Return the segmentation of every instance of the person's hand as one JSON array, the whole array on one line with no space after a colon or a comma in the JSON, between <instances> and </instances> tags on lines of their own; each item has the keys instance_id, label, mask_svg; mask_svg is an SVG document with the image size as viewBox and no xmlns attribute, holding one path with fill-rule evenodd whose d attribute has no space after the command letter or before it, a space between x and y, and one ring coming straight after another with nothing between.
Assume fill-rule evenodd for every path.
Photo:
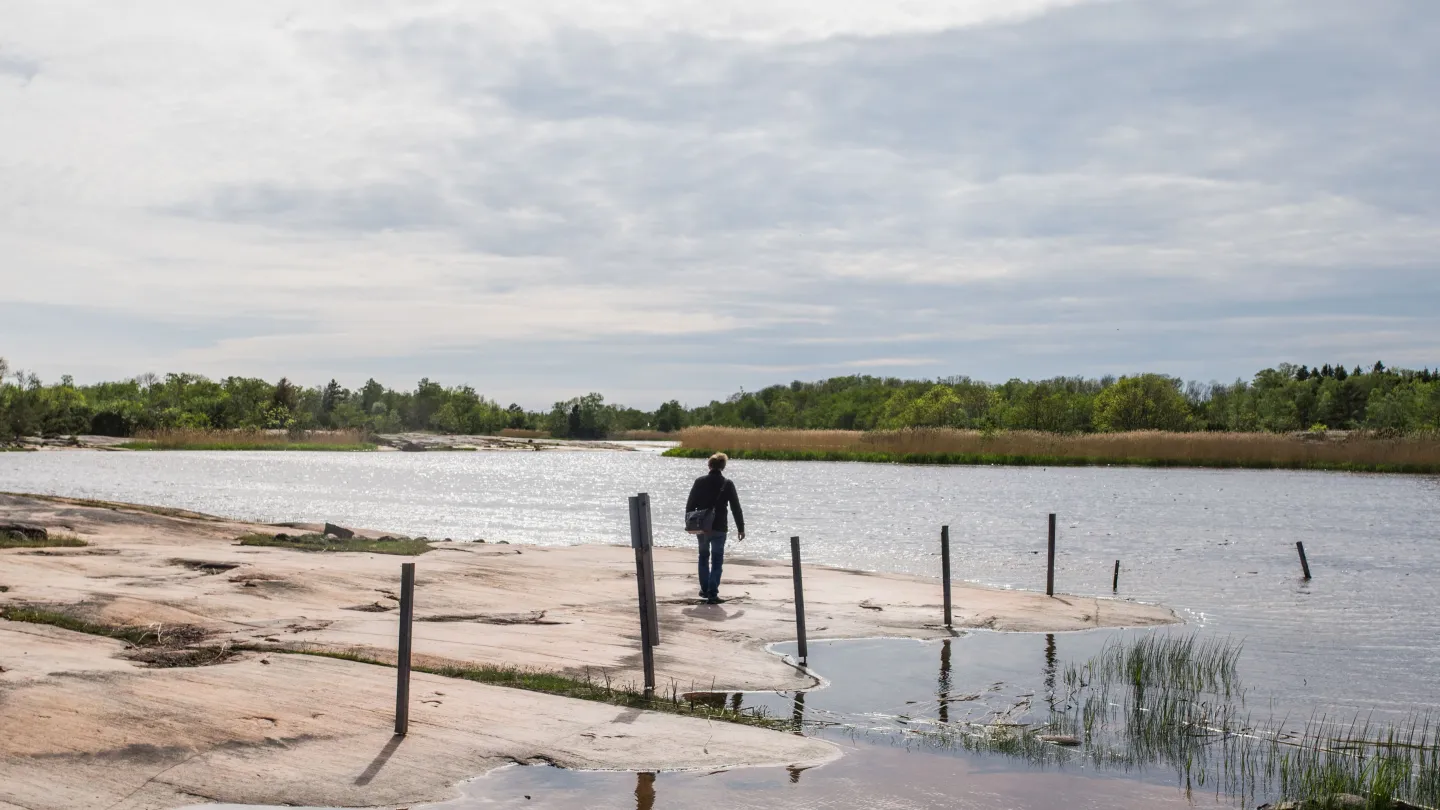
<instances>
[{"instance_id":1,"label":"person's hand","mask_svg":"<svg viewBox=\"0 0 1440 810\"><path fill-rule=\"evenodd\" d=\"M738 533L738 537L737 542L743 541L745 538L745 532L742 531Z\"/></svg>"}]
</instances>

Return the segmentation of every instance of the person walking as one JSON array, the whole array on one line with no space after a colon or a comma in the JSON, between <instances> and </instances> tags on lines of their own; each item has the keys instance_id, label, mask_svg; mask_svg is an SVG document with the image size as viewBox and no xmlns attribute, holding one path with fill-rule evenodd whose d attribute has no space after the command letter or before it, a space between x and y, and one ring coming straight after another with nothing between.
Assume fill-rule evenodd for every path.
<instances>
[{"instance_id":1,"label":"person walking","mask_svg":"<svg viewBox=\"0 0 1440 810\"><path fill-rule=\"evenodd\" d=\"M719 597L718 590L722 572L725 546L728 532L727 508L734 513L739 542L745 539L744 517L735 484L722 475L729 457L722 453L716 453L708 459L709 472L694 482L686 504L687 515L697 510L714 509L714 514L708 530L697 533L700 594L709 604L719 604L725 601Z\"/></svg>"}]
</instances>

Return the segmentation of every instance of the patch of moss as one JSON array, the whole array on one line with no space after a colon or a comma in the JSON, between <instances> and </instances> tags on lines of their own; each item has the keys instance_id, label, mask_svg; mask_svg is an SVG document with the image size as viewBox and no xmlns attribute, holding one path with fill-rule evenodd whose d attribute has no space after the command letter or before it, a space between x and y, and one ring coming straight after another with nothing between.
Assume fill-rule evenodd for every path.
<instances>
[{"instance_id":1,"label":"patch of moss","mask_svg":"<svg viewBox=\"0 0 1440 810\"><path fill-rule=\"evenodd\" d=\"M794 730L793 721L771 717L760 709L734 710L724 703L706 699L709 694L681 692L673 683L665 695L647 696L632 685L614 685L605 674L600 680L587 669L583 679L544 670L471 664L460 666L412 666L413 671L572 698L600 702L627 708L644 709L779 730ZM273 649L267 651L317 656L390 667L395 665L357 652L320 650Z\"/></svg>"},{"instance_id":2,"label":"patch of moss","mask_svg":"<svg viewBox=\"0 0 1440 810\"><path fill-rule=\"evenodd\" d=\"M433 550L427 541L402 538L382 541L375 539L359 537L349 538L328 538L321 534L285 535L273 535L254 533L238 538L238 545L282 548L310 552L376 553L409 556L417 556Z\"/></svg>"}]
</instances>

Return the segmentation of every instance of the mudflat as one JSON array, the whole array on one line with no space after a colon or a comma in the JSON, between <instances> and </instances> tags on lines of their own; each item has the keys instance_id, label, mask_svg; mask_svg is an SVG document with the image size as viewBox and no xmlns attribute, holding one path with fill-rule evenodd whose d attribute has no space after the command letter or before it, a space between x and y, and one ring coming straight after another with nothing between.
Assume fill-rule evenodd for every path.
<instances>
[{"instance_id":1,"label":"mudflat","mask_svg":"<svg viewBox=\"0 0 1440 810\"><path fill-rule=\"evenodd\" d=\"M632 709L418 673L413 679L410 735L392 738L395 670L362 663L286 653L300 650L346 652L394 660L400 563L417 562L415 657L417 666L492 665L530 668L625 685L641 681L633 552L621 546L548 547L440 542L419 558L370 553L319 553L235 544L240 535L317 530L249 524L183 511L32 496L0 495L0 519L36 524L85 539L85 547L0 550L0 606L43 605L98 624L205 633L204 646L231 644L245 650L208 666L153 667L120 640L31 623L0 620L0 808L165 808L204 802L369 806L441 800L454 796L456 783L506 763L546 761L569 767L657 770L820 764L839 755L828 742L748 726ZM655 554L662 640L656 658L660 691L797 689L814 685L813 677L763 650L766 643L794 638L793 592L789 564L732 556L727 562L725 605L698 604L693 551L659 548ZM805 596L810 637L942 637L939 583L931 579L806 566ZM954 589L955 626L1036 632L1174 623L1170 610L1129 602L960 586Z\"/></svg>"}]
</instances>

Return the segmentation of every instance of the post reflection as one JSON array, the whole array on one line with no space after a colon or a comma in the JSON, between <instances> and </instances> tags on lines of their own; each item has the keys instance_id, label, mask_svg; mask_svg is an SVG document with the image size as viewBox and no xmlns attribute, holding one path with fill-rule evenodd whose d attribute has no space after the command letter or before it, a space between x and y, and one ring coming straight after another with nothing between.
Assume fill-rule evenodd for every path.
<instances>
[{"instance_id":1,"label":"post reflection","mask_svg":"<svg viewBox=\"0 0 1440 810\"><path fill-rule=\"evenodd\" d=\"M1047 700L1052 711L1054 707L1054 692L1056 679L1057 659L1056 641L1054 633L1046 633L1044 678L1047 695Z\"/></svg>"},{"instance_id":2,"label":"post reflection","mask_svg":"<svg viewBox=\"0 0 1440 810\"><path fill-rule=\"evenodd\" d=\"M951 683L951 665L952 643L950 639L945 639L942 643L940 658L940 668L937 694L939 718L940 722L945 723L949 722L948 704L949 700Z\"/></svg>"},{"instance_id":3,"label":"post reflection","mask_svg":"<svg viewBox=\"0 0 1440 810\"><path fill-rule=\"evenodd\" d=\"M656 796L655 785L656 773L651 772L637 773L637 783L635 791L636 810L653 810Z\"/></svg>"}]
</instances>

